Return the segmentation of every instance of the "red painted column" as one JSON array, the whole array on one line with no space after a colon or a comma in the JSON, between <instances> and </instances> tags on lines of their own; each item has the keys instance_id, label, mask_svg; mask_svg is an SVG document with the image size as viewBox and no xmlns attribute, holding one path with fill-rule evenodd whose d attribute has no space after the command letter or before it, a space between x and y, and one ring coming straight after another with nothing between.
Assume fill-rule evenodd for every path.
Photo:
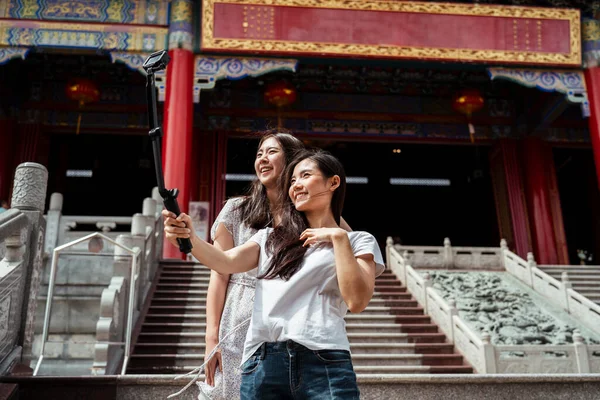
<instances>
[{"instance_id":1,"label":"red painted column","mask_svg":"<svg viewBox=\"0 0 600 400\"><path fill-rule=\"evenodd\" d=\"M498 221L501 237L507 240L509 248L521 257L526 258L527 253L531 251L531 239L526 200L523 173L518 151L517 141L513 139L499 139L490 154L490 165L497 211Z\"/></svg>"},{"instance_id":2,"label":"red painted column","mask_svg":"<svg viewBox=\"0 0 600 400\"><path fill-rule=\"evenodd\" d=\"M192 51L185 49L174 49L169 51L171 60L167 68L166 92L163 125L164 129L163 148L163 162L166 188L179 188L178 202L182 212L187 212L191 187L192 132L193 122L193 89L194 57ZM164 258L182 258L181 252L169 243L165 241Z\"/></svg>"},{"instance_id":3,"label":"red painted column","mask_svg":"<svg viewBox=\"0 0 600 400\"><path fill-rule=\"evenodd\" d=\"M546 155L547 149L545 148L546 144L538 137L527 137L524 142L524 152L523 156L526 187L525 185L534 252L538 264L558 264L559 262L557 246L554 229L553 218L548 181L546 174L549 169L547 163L552 161Z\"/></svg>"},{"instance_id":4,"label":"red painted column","mask_svg":"<svg viewBox=\"0 0 600 400\"><path fill-rule=\"evenodd\" d=\"M600 189L600 67L592 67L584 70L587 90L587 94L590 107L589 128L595 163L597 182Z\"/></svg>"}]
</instances>

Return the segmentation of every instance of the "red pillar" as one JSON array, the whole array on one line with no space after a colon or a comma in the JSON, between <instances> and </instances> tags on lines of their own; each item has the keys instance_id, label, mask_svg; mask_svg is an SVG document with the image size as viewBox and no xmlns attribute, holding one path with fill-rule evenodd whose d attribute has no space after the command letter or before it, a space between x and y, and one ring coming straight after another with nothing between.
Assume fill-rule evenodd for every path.
<instances>
[{"instance_id":1,"label":"red pillar","mask_svg":"<svg viewBox=\"0 0 600 400\"><path fill-rule=\"evenodd\" d=\"M513 139L499 139L490 153L490 167L493 184L499 228L501 237L507 241L508 247L524 259L531 250L531 240L524 186L522 167L518 153L518 142Z\"/></svg>"},{"instance_id":2,"label":"red pillar","mask_svg":"<svg viewBox=\"0 0 600 400\"><path fill-rule=\"evenodd\" d=\"M594 67L585 70L585 75L588 99L590 107L589 128L595 163L597 182L600 189L600 67Z\"/></svg>"},{"instance_id":3,"label":"red pillar","mask_svg":"<svg viewBox=\"0 0 600 400\"><path fill-rule=\"evenodd\" d=\"M540 138L536 137L527 137L524 142L524 155L523 159L526 185L525 189L527 199L534 252L536 260L539 264L558 264L559 262L557 243L555 239L555 227L553 222L553 218L547 174L549 170L554 170L554 168L549 169L548 164L553 162L547 155L548 150Z\"/></svg>"},{"instance_id":4,"label":"red pillar","mask_svg":"<svg viewBox=\"0 0 600 400\"><path fill-rule=\"evenodd\" d=\"M166 188L179 188L178 202L182 212L187 212L190 195L191 175L193 110L193 85L194 63L193 53L186 49L174 49L169 51L171 60L167 68L167 82L164 115L163 162ZM183 258L178 249L166 242L164 253L165 258Z\"/></svg>"}]
</instances>

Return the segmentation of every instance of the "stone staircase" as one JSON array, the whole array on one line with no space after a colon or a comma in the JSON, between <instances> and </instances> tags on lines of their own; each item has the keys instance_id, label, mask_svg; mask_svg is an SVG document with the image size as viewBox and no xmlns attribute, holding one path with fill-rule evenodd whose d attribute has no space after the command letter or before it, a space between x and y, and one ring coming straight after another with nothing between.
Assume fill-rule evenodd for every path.
<instances>
[{"instance_id":1,"label":"stone staircase","mask_svg":"<svg viewBox=\"0 0 600 400\"><path fill-rule=\"evenodd\" d=\"M472 373L472 367L465 364L462 356L454 351L453 345L446 342L446 337L430 319L398 279L389 270L376 280L374 297L365 311L359 314L347 314L347 330L351 345L355 370L359 377L377 377L401 374ZM186 372L202 364L205 350L204 337L206 326L206 295L210 271L200 264L163 264L155 293L146 316L128 367L128 374L169 374Z\"/></svg>"},{"instance_id":2,"label":"stone staircase","mask_svg":"<svg viewBox=\"0 0 600 400\"><path fill-rule=\"evenodd\" d=\"M560 282L563 271L568 273L568 279L571 283L573 289L597 304L600 304L600 266L546 266L540 265L539 268Z\"/></svg>"}]
</instances>

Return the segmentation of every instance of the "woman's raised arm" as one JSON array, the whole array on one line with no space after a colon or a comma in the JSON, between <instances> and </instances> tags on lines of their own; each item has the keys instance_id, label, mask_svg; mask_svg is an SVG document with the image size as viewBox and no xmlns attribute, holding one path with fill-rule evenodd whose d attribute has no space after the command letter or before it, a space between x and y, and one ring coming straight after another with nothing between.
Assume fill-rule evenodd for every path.
<instances>
[{"instance_id":1,"label":"woman's raised arm","mask_svg":"<svg viewBox=\"0 0 600 400\"><path fill-rule=\"evenodd\" d=\"M230 274L250 271L252 269L257 267L260 254L260 247L255 241L249 241L241 246L235 247L225 252L206 242L199 238L195 233L191 219L187 214L182 213L175 219L175 215L167 210L163 210L165 238L174 245L178 247L177 238L190 238L192 245L192 255L203 264L213 270L222 274Z\"/></svg>"}]
</instances>

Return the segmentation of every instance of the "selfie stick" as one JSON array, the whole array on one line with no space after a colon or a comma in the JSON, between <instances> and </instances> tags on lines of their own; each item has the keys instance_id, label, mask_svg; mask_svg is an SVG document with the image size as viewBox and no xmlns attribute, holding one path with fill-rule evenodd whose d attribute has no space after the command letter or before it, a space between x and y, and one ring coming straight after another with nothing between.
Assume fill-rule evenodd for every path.
<instances>
[{"instance_id":1,"label":"selfie stick","mask_svg":"<svg viewBox=\"0 0 600 400\"><path fill-rule=\"evenodd\" d=\"M177 199L179 192L177 188L171 189L165 189L164 176L162 166L161 146L162 134L162 130L158 123L157 115L155 73L166 69L166 67L170 60L169 56L166 50L161 50L150 55L145 61L143 67L147 75L147 81L146 88L149 122L149 135L152 141L155 168L159 192L163 200L165 208L178 216L181 214ZM191 252L192 248L190 238L182 239L178 238L177 241L181 252L187 254Z\"/></svg>"}]
</instances>

